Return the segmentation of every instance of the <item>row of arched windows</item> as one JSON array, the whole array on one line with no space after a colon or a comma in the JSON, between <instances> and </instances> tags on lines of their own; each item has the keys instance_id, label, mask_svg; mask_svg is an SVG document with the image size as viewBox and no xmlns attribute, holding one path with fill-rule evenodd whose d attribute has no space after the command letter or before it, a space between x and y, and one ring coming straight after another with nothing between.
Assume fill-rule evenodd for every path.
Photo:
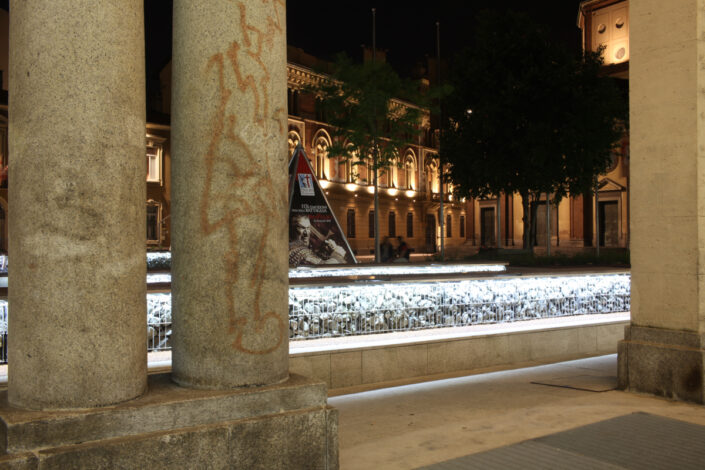
<instances>
[{"instance_id":1,"label":"row of arched windows","mask_svg":"<svg viewBox=\"0 0 705 470\"><path fill-rule=\"evenodd\" d=\"M327 155L331 142L331 137L323 128L314 135L312 149L313 153L309 158L319 179L341 182L355 182L361 184L371 184L373 179L372 171L367 165L335 158L329 159ZM407 149L403 158L403 163L399 166L394 166L378 171L379 185L401 189L417 190L418 186L416 181L417 159L413 150ZM290 129L288 136L289 156L293 155L294 149L302 140L298 132Z\"/></svg>"}]
</instances>

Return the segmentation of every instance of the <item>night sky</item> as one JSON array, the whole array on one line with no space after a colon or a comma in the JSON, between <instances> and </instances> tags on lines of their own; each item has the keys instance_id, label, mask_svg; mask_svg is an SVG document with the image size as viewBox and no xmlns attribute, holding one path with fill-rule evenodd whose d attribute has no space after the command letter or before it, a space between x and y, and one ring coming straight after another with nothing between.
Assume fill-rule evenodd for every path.
<instances>
[{"instance_id":1,"label":"night sky","mask_svg":"<svg viewBox=\"0 0 705 470\"><path fill-rule=\"evenodd\" d=\"M580 0L540 0L536 1L498 0L487 1L467 0L427 0L423 2L395 1L375 1L287 0L288 43L321 58L330 58L337 52L344 50L354 58L361 58L361 45L372 46L371 8L376 7L377 47L387 51L387 60L401 73L406 75L416 62L423 59L425 55L436 56L436 21L440 21L441 55L444 59L451 58L454 52L468 44L472 34L473 19L477 12L488 7L526 12L538 22L547 25L554 38L579 51L580 35L576 24Z\"/></svg>"},{"instance_id":2,"label":"night sky","mask_svg":"<svg viewBox=\"0 0 705 470\"><path fill-rule=\"evenodd\" d=\"M495 0L491 1L463 0L428 0L421 2L391 0L385 1L287 0L287 28L288 44L298 47L319 58L329 59L342 50L355 59L361 59L362 45L372 46L372 31L371 8L376 7L377 47L387 51L387 59L402 75L409 75L417 62L423 62L426 55L435 57L436 43L436 20L441 24L441 54L443 58L451 58L454 52L467 45L472 34L472 25L475 14L485 8L511 9L528 13L537 21L547 25L556 39L577 50L580 44L579 31L576 24L579 0ZM145 0L145 18L147 33L147 77L153 77L170 60L170 51L172 0Z\"/></svg>"},{"instance_id":3,"label":"night sky","mask_svg":"<svg viewBox=\"0 0 705 470\"><path fill-rule=\"evenodd\" d=\"M580 46L579 31L576 25L579 0L428 0L417 2L393 0L381 1L355 0L351 1L329 0L287 0L287 26L288 44L298 47L319 58L331 59L336 52L344 51L356 60L361 58L362 45L372 46L372 31L371 8L376 7L377 47L387 51L387 59L402 75L409 75L416 64L424 61L425 56L435 56L436 44L436 20L441 24L441 54L444 59L451 58L454 52L467 45L472 34L473 19L477 12L488 7L526 12L539 22L547 25L556 39L577 50ZM148 80L156 78L159 71L171 58L171 32L172 0L145 0L146 48ZM8 0L0 0L0 8L8 9Z\"/></svg>"}]
</instances>

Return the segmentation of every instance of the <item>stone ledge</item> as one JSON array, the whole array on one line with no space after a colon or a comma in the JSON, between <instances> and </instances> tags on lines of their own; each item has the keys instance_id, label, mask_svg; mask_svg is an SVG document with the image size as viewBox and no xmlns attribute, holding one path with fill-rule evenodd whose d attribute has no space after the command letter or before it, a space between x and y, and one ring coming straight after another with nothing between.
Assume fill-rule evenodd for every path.
<instances>
[{"instance_id":1,"label":"stone ledge","mask_svg":"<svg viewBox=\"0 0 705 470\"><path fill-rule=\"evenodd\" d=\"M147 393L136 399L113 406L91 409L48 411L29 411L9 407L6 390L0 393L0 451L7 453L16 453L147 433L165 431L232 421L305 409L326 408L326 387L324 383L293 374L286 382L262 387L242 388L224 391L200 390L180 387L172 382L168 374L150 375Z\"/></svg>"},{"instance_id":2,"label":"stone ledge","mask_svg":"<svg viewBox=\"0 0 705 470\"><path fill-rule=\"evenodd\" d=\"M688 348L702 348L705 343L705 334L701 334L694 332L675 330L668 330L659 328L632 325L625 330L625 340L666 345L676 345Z\"/></svg>"},{"instance_id":3,"label":"stone ledge","mask_svg":"<svg viewBox=\"0 0 705 470\"><path fill-rule=\"evenodd\" d=\"M317 407L312 409L297 410L227 422L162 431L62 446L25 453L9 455L0 458L0 470L89 469L111 469L115 468L140 470L145 468L176 469L206 468L211 469L245 469L280 470L296 468L327 469L334 470L338 468L337 411L330 407Z\"/></svg>"}]
</instances>

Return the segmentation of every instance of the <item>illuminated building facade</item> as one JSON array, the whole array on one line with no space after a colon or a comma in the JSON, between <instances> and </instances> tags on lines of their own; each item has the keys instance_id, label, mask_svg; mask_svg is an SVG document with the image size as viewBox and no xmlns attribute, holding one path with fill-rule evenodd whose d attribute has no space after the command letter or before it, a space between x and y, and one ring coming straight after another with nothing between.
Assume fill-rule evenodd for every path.
<instances>
[{"instance_id":1,"label":"illuminated building facade","mask_svg":"<svg viewBox=\"0 0 705 470\"><path fill-rule=\"evenodd\" d=\"M327 78L314 71L315 58L296 48L289 47L289 61L287 66L289 115L288 140L290 156L296 146L301 143L353 250L358 255L372 255L374 247L374 212L372 172L363 166L328 157L327 149L331 144L330 128L316 105L315 97L302 91L308 85L312 85ZM418 139L402 150L397 164L379 172L379 210L380 238L401 236L416 252L435 252L440 245L439 200L440 196L437 151L429 113L424 114ZM465 203L453 198L452 187L444 186L445 246L452 251L474 252L472 234L466 230L468 218ZM400 101L397 105L408 106L414 105Z\"/></svg>"},{"instance_id":2,"label":"illuminated building facade","mask_svg":"<svg viewBox=\"0 0 705 470\"><path fill-rule=\"evenodd\" d=\"M432 128L430 116L426 113L422 122L420 136L401 152L399 164L379 173L380 195L380 238L401 236L416 253L433 253L440 247L439 198L444 195L445 246L449 255L474 253L480 246L497 247L496 215L497 199L458 201L447 184L440 192L438 161L436 157L437 134ZM313 70L317 60L300 49L289 47L287 68L288 84L288 143L290 151L301 142L355 254L359 256L372 254L374 243L372 178L364 166L355 166L328 157L327 148L331 142L331 132L313 97L302 92L302 87L326 78ZM628 247L629 193L629 141L626 135L609 171L600 177L598 202L592 194L568 197L550 211L551 245L557 249L573 249L589 246ZM147 119L146 140L147 222L146 237L148 249L164 250L170 248L171 167L169 118L171 89L171 63L160 74L161 96L156 106L150 103ZM587 0L580 5L578 24L583 33L583 46L590 51L605 46L605 71L615 78L628 79L629 31L628 0ZM523 235L521 198L517 195L500 195L500 246L521 248ZM0 156L4 168L7 164L7 77L3 73L3 95L0 104ZM0 183L0 251L7 252L7 179ZM545 196L538 204L536 246L541 251L546 245ZM0 33L7 44L8 12L0 10ZM7 49L0 50L0 69L7 71ZM401 106L411 106L400 101Z\"/></svg>"}]
</instances>

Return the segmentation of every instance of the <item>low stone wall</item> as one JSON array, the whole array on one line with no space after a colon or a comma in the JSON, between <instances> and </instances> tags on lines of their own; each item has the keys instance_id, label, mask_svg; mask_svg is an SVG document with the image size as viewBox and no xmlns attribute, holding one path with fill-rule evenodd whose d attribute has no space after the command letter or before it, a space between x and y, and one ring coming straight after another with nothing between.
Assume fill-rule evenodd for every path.
<instances>
[{"instance_id":1,"label":"low stone wall","mask_svg":"<svg viewBox=\"0 0 705 470\"><path fill-rule=\"evenodd\" d=\"M436 330L435 334L447 332L451 334L413 338L414 333L409 333L372 336L379 341L348 343L331 341L321 345L319 340L291 342L290 371L326 382L330 393L334 395L408 383L432 380L453 376L467 375L494 369L506 369L615 353L618 341L623 339L624 329L629 323L629 313L621 313L570 319L551 327L547 321L525 322L509 325L496 325L488 331L468 329ZM391 341L384 345L384 337L396 337Z\"/></svg>"}]
</instances>

